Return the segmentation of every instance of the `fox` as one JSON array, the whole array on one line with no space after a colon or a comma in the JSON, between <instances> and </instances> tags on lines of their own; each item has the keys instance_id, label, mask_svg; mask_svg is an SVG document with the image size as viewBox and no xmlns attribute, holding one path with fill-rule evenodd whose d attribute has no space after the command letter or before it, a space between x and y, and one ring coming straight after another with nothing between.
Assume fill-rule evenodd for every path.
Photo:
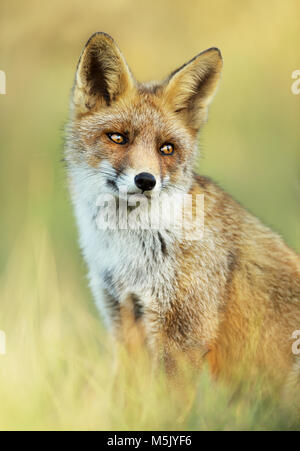
<instances>
[{"instance_id":1,"label":"fox","mask_svg":"<svg viewBox=\"0 0 300 451\"><path fill-rule=\"evenodd\" d=\"M66 131L65 158L72 202L79 232L80 247L87 265L90 287L97 307L111 335L126 341L126 335L135 324L142 330L144 342L154 359L161 361L171 373L176 370L176 357L185 356L196 369L206 364L214 377L232 378L243 368L245 372L261 371L278 387L300 386L300 356L293 353L293 333L300 329L300 256L288 246L279 235L266 226L209 178L194 172L198 151L199 134L207 119L208 109L220 82L223 61L220 49L213 47L200 53L161 81L142 83L136 80L116 42L107 33L97 32L90 37L80 56L71 93L70 116ZM124 186L130 196L145 196L150 203L166 194L171 201L179 194L204 197L204 225L202 238L192 239L177 228L164 227L164 211L159 228L124 228L106 229L96 226L105 209L98 196L108 195L116 199L115 206L120 209L120 188ZM134 317L125 333L122 329L128 309Z\"/></svg>"}]
</instances>

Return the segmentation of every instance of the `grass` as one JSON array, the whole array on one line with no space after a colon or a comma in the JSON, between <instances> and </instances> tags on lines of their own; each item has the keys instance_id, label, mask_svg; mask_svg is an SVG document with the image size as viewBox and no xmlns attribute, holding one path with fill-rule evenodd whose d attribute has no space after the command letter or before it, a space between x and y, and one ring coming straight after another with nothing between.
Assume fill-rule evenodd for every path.
<instances>
[{"instance_id":1,"label":"grass","mask_svg":"<svg viewBox=\"0 0 300 451\"><path fill-rule=\"evenodd\" d=\"M232 390L224 384L212 380L207 370L193 378L188 373L183 375L180 386L170 383L162 371L152 372L147 357L142 352L132 359L121 348L117 370L115 355L111 342L92 308L87 309L86 300L72 274L72 265L59 275L52 244L45 229L37 224L34 230L27 230L18 237L2 278L0 291L2 315L2 326L7 334L7 354L0 357L0 428L5 430L16 429L42 430L46 429L135 430L252 430L295 429L300 426L291 412L285 411L275 398L265 398L258 386L245 388L234 396Z\"/></svg>"}]
</instances>

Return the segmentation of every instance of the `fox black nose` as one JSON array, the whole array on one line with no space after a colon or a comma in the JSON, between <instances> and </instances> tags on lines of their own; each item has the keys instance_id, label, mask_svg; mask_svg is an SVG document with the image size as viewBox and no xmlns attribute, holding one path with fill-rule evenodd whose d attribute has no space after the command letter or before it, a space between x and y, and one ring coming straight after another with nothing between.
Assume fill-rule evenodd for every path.
<instances>
[{"instance_id":1,"label":"fox black nose","mask_svg":"<svg viewBox=\"0 0 300 451\"><path fill-rule=\"evenodd\" d=\"M156 184L156 180L154 176L151 174L146 172L142 172L135 176L134 180L137 187L143 191L152 190Z\"/></svg>"}]
</instances>

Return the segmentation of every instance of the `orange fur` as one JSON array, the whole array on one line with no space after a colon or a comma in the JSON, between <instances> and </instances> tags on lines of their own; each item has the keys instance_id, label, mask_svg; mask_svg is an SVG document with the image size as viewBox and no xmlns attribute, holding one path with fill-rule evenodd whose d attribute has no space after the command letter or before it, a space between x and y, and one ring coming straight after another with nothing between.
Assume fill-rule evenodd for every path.
<instances>
[{"instance_id":1,"label":"orange fur","mask_svg":"<svg viewBox=\"0 0 300 451\"><path fill-rule=\"evenodd\" d=\"M240 372L265 374L277 385L300 379L299 361L292 353L291 337L294 330L300 329L300 260L298 255L286 245L280 237L265 226L207 178L195 175L192 171L198 132L206 118L208 105L218 84L222 63L220 52L214 48L200 54L161 83L141 84L135 81L122 55L113 40L101 32L92 37L85 48L79 63L73 93L66 159L70 166L84 162L97 170L102 161L108 161L117 174L129 167L137 172L145 168L162 180L168 175L172 185L181 184L190 195L205 194L205 223L204 236L201 241L178 240L170 250L161 238L160 260L173 261L174 281L167 305L154 295L144 307L143 315L138 324L138 332L147 343L155 356L162 357L172 371L178 355L185 355L198 369L207 360L214 375L232 378ZM138 342L137 335L129 330L135 327L135 321L123 311L119 318L125 336ZM122 147L110 142L106 134L111 131L123 133L129 141ZM158 151L163 142L173 142L175 150L174 155L165 158ZM124 298L135 303L134 298L124 289ZM158 271L168 284L168 274L163 274L163 264ZM113 300L124 309L121 298ZM123 286L125 282L120 279L115 282ZM75 194L74 205L78 201Z\"/></svg>"}]
</instances>

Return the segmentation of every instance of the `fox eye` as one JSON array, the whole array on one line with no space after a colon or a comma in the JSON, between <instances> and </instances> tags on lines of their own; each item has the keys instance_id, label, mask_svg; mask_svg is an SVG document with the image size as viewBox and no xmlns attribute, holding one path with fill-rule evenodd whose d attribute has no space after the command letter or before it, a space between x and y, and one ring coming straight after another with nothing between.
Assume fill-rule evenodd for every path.
<instances>
[{"instance_id":1,"label":"fox eye","mask_svg":"<svg viewBox=\"0 0 300 451\"><path fill-rule=\"evenodd\" d=\"M164 155L172 155L174 152L174 148L173 144L169 143L167 143L163 144L160 148L160 152Z\"/></svg>"},{"instance_id":2,"label":"fox eye","mask_svg":"<svg viewBox=\"0 0 300 451\"><path fill-rule=\"evenodd\" d=\"M122 145L126 144L128 141L128 139L126 137L119 133L107 133L107 135L112 142Z\"/></svg>"}]
</instances>

